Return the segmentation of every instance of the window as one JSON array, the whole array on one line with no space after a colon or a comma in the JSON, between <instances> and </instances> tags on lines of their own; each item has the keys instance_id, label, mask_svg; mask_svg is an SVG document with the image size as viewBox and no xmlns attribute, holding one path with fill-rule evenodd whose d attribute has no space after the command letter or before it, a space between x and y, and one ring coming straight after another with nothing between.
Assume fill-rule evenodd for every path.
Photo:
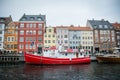
<instances>
[{"instance_id":1,"label":"window","mask_svg":"<svg viewBox=\"0 0 120 80\"><path fill-rule=\"evenodd\" d=\"M7 37L7 41L10 41L10 37Z\"/></svg>"},{"instance_id":2,"label":"window","mask_svg":"<svg viewBox=\"0 0 120 80\"><path fill-rule=\"evenodd\" d=\"M51 29L49 29L49 32L51 32Z\"/></svg>"},{"instance_id":3,"label":"window","mask_svg":"<svg viewBox=\"0 0 120 80\"><path fill-rule=\"evenodd\" d=\"M59 39L59 34L58 37Z\"/></svg>"},{"instance_id":4,"label":"window","mask_svg":"<svg viewBox=\"0 0 120 80\"><path fill-rule=\"evenodd\" d=\"M36 28L36 24L33 24L33 27Z\"/></svg>"},{"instance_id":5,"label":"window","mask_svg":"<svg viewBox=\"0 0 120 80\"><path fill-rule=\"evenodd\" d=\"M55 40L53 40L53 43L55 43Z\"/></svg>"},{"instance_id":6,"label":"window","mask_svg":"<svg viewBox=\"0 0 120 80\"><path fill-rule=\"evenodd\" d=\"M2 37L0 37L0 41L2 41Z\"/></svg>"},{"instance_id":7,"label":"window","mask_svg":"<svg viewBox=\"0 0 120 80\"><path fill-rule=\"evenodd\" d=\"M42 42L42 38L38 38L38 41L41 42Z\"/></svg>"},{"instance_id":8,"label":"window","mask_svg":"<svg viewBox=\"0 0 120 80\"><path fill-rule=\"evenodd\" d=\"M49 39L51 36L52 35L48 35Z\"/></svg>"},{"instance_id":9,"label":"window","mask_svg":"<svg viewBox=\"0 0 120 80\"><path fill-rule=\"evenodd\" d=\"M55 35L52 36L55 37Z\"/></svg>"},{"instance_id":10,"label":"window","mask_svg":"<svg viewBox=\"0 0 120 80\"><path fill-rule=\"evenodd\" d=\"M29 34L32 34L32 30L31 31L30 29Z\"/></svg>"},{"instance_id":11,"label":"window","mask_svg":"<svg viewBox=\"0 0 120 80\"><path fill-rule=\"evenodd\" d=\"M68 43L66 39L65 42L66 43Z\"/></svg>"},{"instance_id":12,"label":"window","mask_svg":"<svg viewBox=\"0 0 120 80\"><path fill-rule=\"evenodd\" d=\"M14 41L14 37L12 37L12 41Z\"/></svg>"},{"instance_id":13,"label":"window","mask_svg":"<svg viewBox=\"0 0 120 80\"><path fill-rule=\"evenodd\" d=\"M26 27L29 28L29 24L26 24Z\"/></svg>"},{"instance_id":14,"label":"window","mask_svg":"<svg viewBox=\"0 0 120 80\"><path fill-rule=\"evenodd\" d=\"M46 33L45 36L46 37L47 37Z\"/></svg>"},{"instance_id":15,"label":"window","mask_svg":"<svg viewBox=\"0 0 120 80\"><path fill-rule=\"evenodd\" d=\"M24 35L24 31L22 29L20 32L21 35Z\"/></svg>"},{"instance_id":16,"label":"window","mask_svg":"<svg viewBox=\"0 0 120 80\"><path fill-rule=\"evenodd\" d=\"M32 23L29 24L30 28L32 28Z\"/></svg>"},{"instance_id":17,"label":"window","mask_svg":"<svg viewBox=\"0 0 120 80\"><path fill-rule=\"evenodd\" d=\"M30 17L30 20L34 20L34 17Z\"/></svg>"},{"instance_id":18,"label":"window","mask_svg":"<svg viewBox=\"0 0 120 80\"><path fill-rule=\"evenodd\" d=\"M112 38L112 42L116 41L115 40L113 36Z\"/></svg>"},{"instance_id":19,"label":"window","mask_svg":"<svg viewBox=\"0 0 120 80\"><path fill-rule=\"evenodd\" d=\"M30 31L26 30L26 34L29 34L29 32Z\"/></svg>"},{"instance_id":20,"label":"window","mask_svg":"<svg viewBox=\"0 0 120 80\"><path fill-rule=\"evenodd\" d=\"M51 43L50 39L49 41L48 39L48 43Z\"/></svg>"},{"instance_id":21,"label":"window","mask_svg":"<svg viewBox=\"0 0 120 80\"><path fill-rule=\"evenodd\" d=\"M67 38L67 35L64 35L64 38Z\"/></svg>"},{"instance_id":22,"label":"window","mask_svg":"<svg viewBox=\"0 0 120 80\"><path fill-rule=\"evenodd\" d=\"M7 48L10 49L10 45L8 43Z\"/></svg>"},{"instance_id":23,"label":"window","mask_svg":"<svg viewBox=\"0 0 120 80\"><path fill-rule=\"evenodd\" d=\"M24 17L22 19L23 21L27 19L28 18Z\"/></svg>"},{"instance_id":24,"label":"window","mask_svg":"<svg viewBox=\"0 0 120 80\"><path fill-rule=\"evenodd\" d=\"M0 31L0 34L2 34L2 31Z\"/></svg>"},{"instance_id":25,"label":"window","mask_svg":"<svg viewBox=\"0 0 120 80\"><path fill-rule=\"evenodd\" d=\"M104 28L108 28L108 26L106 25L104 25Z\"/></svg>"},{"instance_id":26,"label":"window","mask_svg":"<svg viewBox=\"0 0 120 80\"><path fill-rule=\"evenodd\" d=\"M101 25L99 25L99 28L103 28L103 26Z\"/></svg>"},{"instance_id":27,"label":"window","mask_svg":"<svg viewBox=\"0 0 120 80\"><path fill-rule=\"evenodd\" d=\"M97 28L96 24L95 26L94 24L94 28Z\"/></svg>"},{"instance_id":28,"label":"window","mask_svg":"<svg viewBox=\"0 0 120 80\"><path fill-rule=\"evenodd\" d=\"M29 45L27 44L26 44L26 48L27 50Z\"/></svg>"},{"instance_id":29,"label":"window","mask_svg":"<svg viewBox=\"0 0 120 80\"><path fill-rule=\"evenodd\" d=\"M29 37L26 37L26 42L29 41Z\"/></svg>"},{"instance_id":30,"label":"window","mask_svg":"<svg viewBox=\"0 0 120 80\"><path fill-rule=\"evenodd\" d=\"M24 23L21 23L20 26L22 29L24 27Z\"/></svg>"},{"instance_id":31,"label":"window","mask_svg":"<svg viewBox=\"0 0 120 80\"><path fill-rule=\"evenodd\" d=\"M24 37L20 37L20 42L24 42Z\"/></svg>"},{"instance_id":32,"label":"window","mask_svg":"<svg viewBox=\"0 0 120 80\"><path fill-rule=\"evenodd\" d=\"M15 44L14 47L14 49L17 49L17 44Z\"/></svg>"},{"instance_id":33,"label":"window","mask_svg":"<svg viewBox=\"0 0 120 80\"><path fill-rule=\"evenodd\" d=\"M99 31L95 30L95 34L98 34L98 32Z\"/></svg>"},{"instance_id":34,"label":"window","mask_svg":"<svg viewBox=\"0 0 120 80\"><path fill-rule=\"evenodd\" d=\"M42 20L39 16L37 19L37 20L41 21Z\"/></svg>"},{"instance_id":35,"label":"window","mask_svg":"<svg viewBox=\"0 0 120 80\"><path fill-rule=\"evenodd\" d=\"M24 47L23 44L20 44L19 47L21 49L25 48Z\"/></svg>"},{"instance_id":36,"label":"window","mask_svg":"<svg viewBox=\"0 0 120 80\"><path fill-rule=\"evenodd\" d=\"M112 30L111 33L112 36L114 36L114 30Z\"/></svg>"},{"instance_id":37,"label":"window","mask_svg":"<svg viewBox=\"0 0 120 80\"><path fill-rule=\"evenodd\" d=\"M36 34L36 31L34 29L33 34Z\"/></svg>"},{"instance_id":38,"label":"window","mask_svg":"<svg viewBox=\"0 0 120 80\"><path fill-rule=\"evenodd\" d=\"M0 29L2 29L2 24L0 24Z\"/></svg>"},{"instance_id":39,"label":"window","mask_svg":"<svg viewBox=\"0 0 120 80\"><path fill-rule=\"evenodd\" d=\"M47 43L47 40L45 40L45 43Z\"/></svg>"},{"instance_id":40,"label":"window","mask_svg":"<svg viewBox=\"0 0 120 80\"><path fill-rule=\"evenodd\" d=\"M13 49L14 45L11 45L11 49Z\"/></svg>"},{"instance_id":41,"label":"window","mask_svg":"<svg viewBox=\"0 0 120 80\"><path fill-rule=\"evenodd\" d=\"M38 28L42 28L42 24L38 24Z\"/></svg>"},{"instance_id":42,"label":"window","mask_svg":"<svg viewBox=\"0 0 120 80\"><path fill-rule=\"evenodd\" d=\"M39 33L41 36L42 32L43 31L38 31L38 35Z\"/></svg>"}]
</instances>

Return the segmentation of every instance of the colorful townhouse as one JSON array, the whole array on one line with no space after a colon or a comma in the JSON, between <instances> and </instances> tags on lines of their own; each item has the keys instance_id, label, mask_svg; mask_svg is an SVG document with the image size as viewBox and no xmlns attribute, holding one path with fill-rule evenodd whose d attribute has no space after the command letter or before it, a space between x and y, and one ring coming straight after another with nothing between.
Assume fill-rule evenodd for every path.
<instances>
[{"instance_id":1,"label":"colorful townhouse","mask_svg":"<svg viewBox=\"0 0 120 80\"><path fill-rule=\"evenodd\" d=\"M120 49L120 23L112 23L113 26L115 30L116 36L116 43L117 47L119 47Z\"/></svg>"},{"instance_id":2,"label":"colorful townhouse","mask_svg":"<svg viewBox=\"0 0 120 80\"><path fill-rule=\"evenodd\" d=\"M44 39L44 47L48 48L47 47L49 48L55 46L56 48L56 28L54 27L47 27L45 28Z\"/></svg>"},{"instance_id":3,"label":"colorful townhouse","mask_svg":"<svg viewBox=\"0 0 120 80\"><path fill-rule=\"evenodd\" d=\"M93 36L93 32L90 27L81 27L81 45L83 50L85 50L85 51L90 53L91 55L94 51L94 47Z\"/></svg>"},{"instance_id":4,"label":"colorful townhouse","mask_svg":"<svg viewBox=\"0 0 120 80\"><path fill-rule=\"evenodd\" d=\"M81 46L81 33L80 29L82 29L80 27L70 26L69 28L69 32L68 36L69 40L69 48L71 49L75 49L73 50L77 51L78 47Z\"/></svg>"},{"instance_id":5,"label":"colorful townhouse","mask_svg":"<svg viewBox=\"0 0 120 80\"><path fill-rule=\"evenodd\" d=\"M20 18L19 23L18 38L18 49L19 53L23 53L27 51L36 51L40 52L42 51L42 47L44 47L44 34L46 23L46 19L45 15L40 15L42 14L38 15L27 15L25 14Z\"/></svg>"},{"instance_id":6,"label":"colorful townhouse","mask_svg":"<svg viewBox=\"0 0 120 80\"><path fill-rule=\"evenodd\" d=\"M77 52L79 48L83 49L85 53L85 51L86 51L90 53L93 53L93 33L91 29L89 28L91 27L82 27L78 26L74 27L76 26L72 26L70 27L69 28L69 43L70 49L72 49Z\"/></svg>"},{"instance_id":7,"label":"colorful townhouse","mask_svg":"<svg viewBox=\"0 0 120 80\"><path fill-rule=\"evenodd\" d=\"M58 48L60 45L63 46L63 50L67 50L69 47L68 37L69 29L68 31L68 26L56 26L56 39L57 37L56 42L57 45L55 46Z\"/></svg>"},{"instance_id":8,"label":"colorful townhouse","mask_svg":"<svg viewBox=\"0 0 120 80\"><path fill-rule=\"evenodd\" d=\"M4 50L5 49L4 40L4 33L5 29L8 25L8 23L12 21L12 20L11 16L7 17L0 17L0 50Z\"/></svg>"},{"instance_id":9,"label":"colorful townhouse","mask_svg":"<svg viewBox=\"0 0 120 80\"><path fill-rule=\"evenodd\" d=\"M18 51L18 24L20 23L11 21L8 25L9 26L5 27L5 32L4 36L5 40L4 38L4 43L6 51L9 51L11 53L17 53Z\"/></svg>"},{"instance_id":10,"label":"colorful townhouse","mask_svg":"<svg viewBox=\"0 0 120 80\"><path fill-rule=\"evenodd\" d=\"M94 20L88 20L87 22L87 26L89 26L93 31L93 36L94 40L93 38L94 43L94 47L96 52L107 52L115 47L116 47L116 42L115 37L116 37L114 28L109 22L104 20L105 19L100 20L96 20L92 19Z\"/></svg>"}]
</instances>

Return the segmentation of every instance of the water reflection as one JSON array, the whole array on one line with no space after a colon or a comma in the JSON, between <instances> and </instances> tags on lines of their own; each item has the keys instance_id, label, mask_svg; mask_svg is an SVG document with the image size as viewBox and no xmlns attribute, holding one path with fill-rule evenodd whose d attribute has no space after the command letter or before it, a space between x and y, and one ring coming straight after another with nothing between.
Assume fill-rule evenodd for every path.
<instances>
[{"instance_id":1,"label":"water reflection","mask_svg":"<svg viewBox=\"0 0 120 80\"><path fill-rule=\"evenodd\" d=\"M119 75L120 67L119 69L120 65L118 64L98 64L97 62L93 62L90 64L73 65L65 65L49 66L51 65L47 66L33 65L28 65L23 63L19 64L7 65L1 65L0 63L0 80L119 80L120 73Z\"/></svg>"},{"instance_id":2,"label":"water reflection","mask_svg":"<svg viewBox=\"0 0 120 80\"><path fill-rule=\"evenodd\" d=\"M71 80L73 77L73 79L77 77L75 76L79 76L79 73L82 72L88 72L85 70L87 70L90 64L85 64L83 65L64 65L60 66L62 65L54 66L39 66L29 65L25 65L24 72L25 70L25 74L29 76L30 75L34 75L34 77L39 76L40 79L43 80L50 80L50 79L54 80L58 79L56 80Z\"/></svg>"}]
</instances>

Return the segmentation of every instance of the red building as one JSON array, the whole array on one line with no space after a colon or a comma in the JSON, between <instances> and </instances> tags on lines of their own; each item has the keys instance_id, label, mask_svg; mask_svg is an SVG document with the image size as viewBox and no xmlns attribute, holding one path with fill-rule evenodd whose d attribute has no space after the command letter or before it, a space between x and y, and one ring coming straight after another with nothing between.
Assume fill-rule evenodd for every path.
<instances>
[{"instance_id":1,"label":"red building","mask_svg":"<svg viewBox=\"0 0 120 80\"><path fill-rule=\"evenodd\" d=\"M112 23L113 27L114 26L116 34L116 43L117 47L119 47L120 49L120 23Z\"/></svg>"},{"instance_id":2,"label":"red building","mask_svg":"<svg viewBox=\"0 0 120 80\"><path fill-rule=\"evenodd\" d=\"M28 51L37 51L41 52L43 46L44 40L44 30L46 23L45 15L40 15L42 14L38 15L28 15L24 14L20 19L19 22L18 37L18 52L21 53Z\"/></svg>"}]
</instances>

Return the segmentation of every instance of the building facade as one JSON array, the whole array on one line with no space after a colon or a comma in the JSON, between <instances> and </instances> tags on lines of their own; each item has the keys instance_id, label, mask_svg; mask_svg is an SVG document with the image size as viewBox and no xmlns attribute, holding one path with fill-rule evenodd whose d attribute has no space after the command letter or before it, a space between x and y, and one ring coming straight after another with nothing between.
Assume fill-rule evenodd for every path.
<instances>
[{"instance_id":1,"label":"building facade","mask_svg":"<svg viewBox=\"0 0 120 80\"><path fill-rule=\"evenodd\" d=\"M12 21L12 20L11 16L7 17L0 17L0 50L4 50L4 46L5 48L4 43L4 33L6 26L7 28L8 23Z\"/></svg>"},{"instance_id":2,"label":"building facade","mask_svg":"<svg viewBox=\"0 0 120 80\"><path fill-rule=\"evenodd\" d=\"M113 23L112 25L114 26L116 35L116 43L117 47L119 47L120 49L120 23Z\"/></svg>"},{"instance_id":3,"label":"building facade","mask_svg":"<svg viewBox=\"0 0 120 80\"><path fill-rule=\"evenodd\" d=\"M56 39L57 37L56 42L57 46L56 44L57 48L61 45L62 47L63 45L64 50L65 50L69 48L68 35L68 27L66 26L56 26Z\"/></svg>"},{"instance_id":4,"label":"building facade","mask_svg":"<svg viewBox=\"0 0 120 80\"><path fill-rule=\"evenodd\" d=\"M10 52L13 53L17 53L18 51L18 22L14 22L12 21L7 25L9 26L5 27L5 30L4 39L5 37L4 41L5 49Z\"/></svg>"},{"instance_id":5,"label":"building facade","mask_svg":"<svg viewBox=\"0 0 120 80\"><path fill-rule=\"evenodd\" d=\"M87 22L87 26L88 26L93 30L93 34L94 40L93 38L94 42L94 48L96 52L107 52L111 49L112 49L116 46L116 42L115 37L116 36L115 33L114 27L107 21L106 21L102 19L103 20L88 20Z\"/></svg>"},{"instance_id":6,"label":"building facade","mask_svg":"<svg viewBox=\"0 0 120 80\"><path fill-rule=\"evenodd\" d=\"M89 28L91 27L84 27L81 31L81 43L82 49L90 53L91 55L94 51L94 47L93 36L93 31Z\"/></svg>"},{"instance_id":7,"label":"building facade","mask_svg":"<svg viewBox=\"0 0 120 80\"><path fill-rule=\"evenodd\" d=\"M44 47L49 47L56 46L56 28L54 27L47 27L45 28L44 39Z\"/></svg>"},{"instance_id":8,"label":"building facade","mask_svg":"<svg viewBox=\"0 0 120 80\"><path fill-rule=\"evenodd\" d=\"M69 27L69 45L71 49L78 50L81 46L81 50L82 49L85 51L89 51L89 53L93 53L93 33L91 29L89 28L91 27L83 27L77 26L79 27Z\"/></svg>"},{"instance_id":9,"label":"building facade","mask_svg":"<svg viewBox=\"0 0 120 80\"><path fill-rule=\"evenodd\" d=\"M42 14L38 15L27 15L25 14L20 18L19 23L18 38L18 45L19 45L18 49L19 53L23 53L27 51L36 51L41 52L42 50L43 45L44 47L44 32L46 23L46 19L45 15L40 15Z\"/></svg>"},{"instance_id":10,"label":"building facade","mask_svg":"<svg viewBox=\"0 0 120 80\"><path fill-rule=\"evenodd\" d=\"M70 26L69 29L69 36L68 34L69 38L69 48L75 50L79 49L78 48L81 44L81 34L80 27L78 27Z\"/></svg>"}]
</instances>

